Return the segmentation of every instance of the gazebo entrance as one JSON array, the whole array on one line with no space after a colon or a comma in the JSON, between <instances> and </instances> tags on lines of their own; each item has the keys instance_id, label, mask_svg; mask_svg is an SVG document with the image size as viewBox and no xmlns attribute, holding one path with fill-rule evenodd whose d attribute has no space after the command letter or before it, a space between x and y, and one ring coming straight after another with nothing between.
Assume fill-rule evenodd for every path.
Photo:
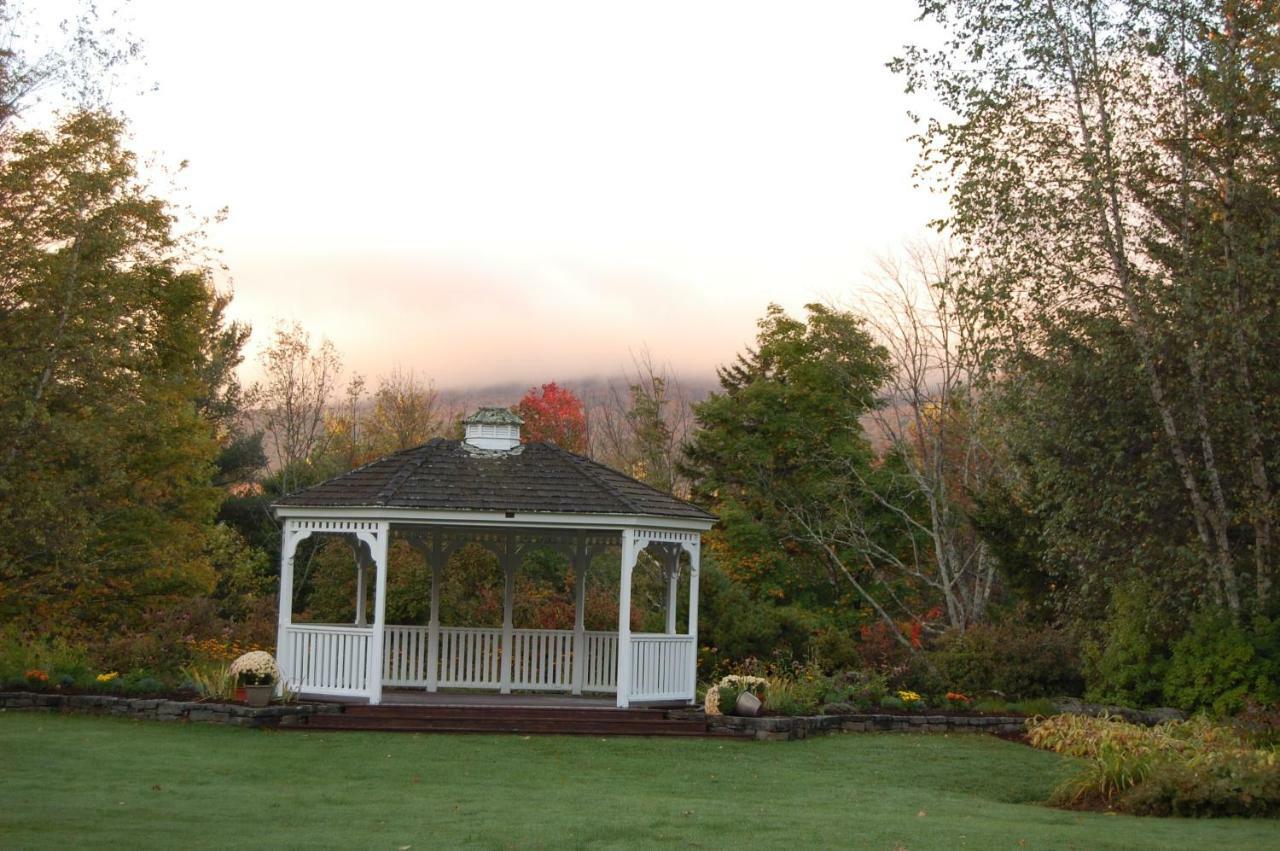
<instances>
[{"instance_id":1,"label":"gazebo entrance","mask_svg":"<svg viewBox=\"0 0 1280 851\"><path fill-rule=\"evenodd\" d=\"M695 699L700 535L715 519L698 508L580 456L549 445L518 443L518 417L500 409L484 409L467 421L467 441L438 440L383 459L282 500L274 509L284 522L277 660L291 689L307 695L365 698L371 705L383 702L383 689L447 689L613 695L619 708L642 702L690 702ZM355 622L347 624L293 623L294 557L301 542L315 535L343 535L355 543ZM503 624L499 627L466 627L440 623L441 580L450 554L466 544L480 544L496 556L503 575ZM574 576L575 617L573 629L516 629L513 618L516 578L524 555L534 548L551 548L566 557ZM425 625L389 625L385 619L391 537L407 541L430 568L430 621ZM619 583L617 630L586 630L584 605L588 566L615 552ZM641 558L661 569L666 584L662 632L632 632L632 577ZM679 579L688 571L687 620L677 624ZM365 624L365 594L371 577L373 622ZM487 434L497 426L510 428L506 434Z\"/></svg>"}]
</instances>

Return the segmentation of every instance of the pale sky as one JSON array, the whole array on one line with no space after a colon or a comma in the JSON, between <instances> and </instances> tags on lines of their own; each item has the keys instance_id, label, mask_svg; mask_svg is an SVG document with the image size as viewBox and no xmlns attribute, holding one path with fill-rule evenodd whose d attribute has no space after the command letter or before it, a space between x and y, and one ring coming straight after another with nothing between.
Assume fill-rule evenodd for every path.
<instances>
[{"instance_id":1,"label":"pale sky","mask_svg":"<svg viewBox=\"0 0 1280 851\"><path fill-rule=\"evenodd\" d=\"M211 232L235 283L234 316L252 321L262 342L277 319L293 319L333 340L350 368L373 376L399 365L444 386L513 381L531 383L619 372L642 346L680 371L705 374L743 348L770 300L796 310L808 300L844 297L866 281L876 257L926 233L925 223L942 210L938 199L912 187L913 146L901 83L883 65L906 41L921 39L915 2L559 2L269 2L134 0L126 12L147 53L139 75L159 87L141 98L120 90L114 99L132 120L135 146L172 163L188 159L185 199L201 210L229 207L228 221Z\"/></svg>"}]
</instances>

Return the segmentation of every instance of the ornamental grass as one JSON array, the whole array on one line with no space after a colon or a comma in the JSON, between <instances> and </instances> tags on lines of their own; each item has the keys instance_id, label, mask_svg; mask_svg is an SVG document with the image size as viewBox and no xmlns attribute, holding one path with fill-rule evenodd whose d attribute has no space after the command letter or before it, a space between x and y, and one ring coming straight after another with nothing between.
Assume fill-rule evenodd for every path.
<instances>
[{"instance_id":1,"label":"ornamental grass","mask_svg":"<svg viewBox=\"0 0 1280 851\"><path fill-rule=\"evenodd\" d=\"M1087 809L1110 809L1141 815L1233 816L1266 816L1280 814L1280 761L1274 748L1255 748L1235 730L1200 717L1145 727L1110 717L1059 715L1028 721L1028 739L1033 746L1086 761L1080 771L1057 788L1051 800L1055 805Z\"/></svg>"}]
</instances>

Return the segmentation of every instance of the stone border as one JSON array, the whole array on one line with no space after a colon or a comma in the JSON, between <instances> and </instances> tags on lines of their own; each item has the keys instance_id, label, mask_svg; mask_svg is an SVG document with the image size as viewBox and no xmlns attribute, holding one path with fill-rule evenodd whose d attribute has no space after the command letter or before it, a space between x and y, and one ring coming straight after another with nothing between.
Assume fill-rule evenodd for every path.
<instances>
[{"instance_id":1,"label":"stone border","mask_svg":"<svg viewBox=\"0 0 1280 851\"><path fill-rule=\"evenodd\" d=\"M845 715L744 717L720 715L706 717L710 733L761 740L788 740L803 739L808 736L840 732L966 732L989 733L1019 733L1025 730L1025 718L1017 716L907 715L867 714L845 714Z\"/></svg>"},{"instance_id":2,"label":"stone border","mask_svg":"<svg viewBox=\"0 0 1280 851\"><path fill-rule=\"evenodd\" d=\"M258 708L236 704L98 695L68 695L33 692L0 692L0 711L12 710L91 713L160 721L182 721L225 724L247 727L277 727L282 720L321 714L341 713L342 707L337 704L284 704Z\"/></svg>"}]
</instances>

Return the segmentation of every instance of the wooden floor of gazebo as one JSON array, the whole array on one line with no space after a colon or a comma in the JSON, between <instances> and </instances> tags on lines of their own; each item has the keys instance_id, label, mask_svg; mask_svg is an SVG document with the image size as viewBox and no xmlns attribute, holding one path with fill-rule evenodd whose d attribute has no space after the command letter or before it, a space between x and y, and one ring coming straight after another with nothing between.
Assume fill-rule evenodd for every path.
<instances>
[{"instance_id":1,"label":"wooden floor of gazebo","mask_svg":"<svg viewBox=\"0 0 1280 851\"><path fill-rule=\"evenodd\" d=\"M664 707L617 708L611 699L542 694L453 693L387 689L380 705L370 705L359 697L322 696L317 700L344 705L341 713L312 715L281 725L280 730L323 732L351 731L485 733L696 736L708 735L705 719L689 716L687 707L673 712ZM304 693L299 697L312 700Z\"/></svg>"}]
</instances>

